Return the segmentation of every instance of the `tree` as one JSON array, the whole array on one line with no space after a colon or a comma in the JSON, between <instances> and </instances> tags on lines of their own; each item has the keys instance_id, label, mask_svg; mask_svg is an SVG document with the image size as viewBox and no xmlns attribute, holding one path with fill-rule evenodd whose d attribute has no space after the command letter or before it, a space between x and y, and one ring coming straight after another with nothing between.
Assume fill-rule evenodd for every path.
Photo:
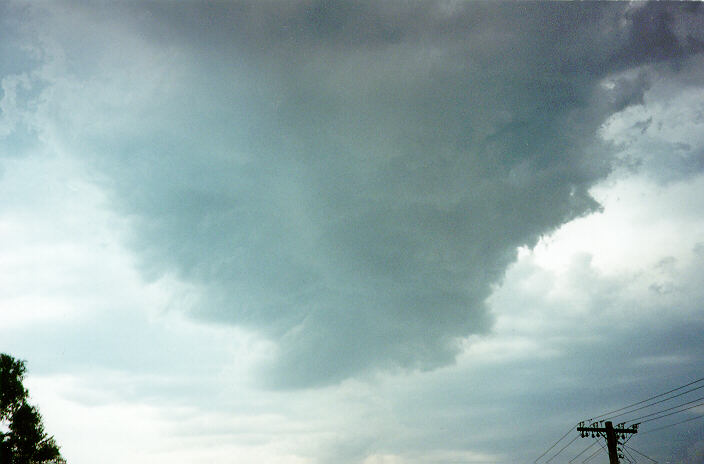
<instances>
[{"instance_id":1,"label":"tree","mask_svg":"<svg viewBox=\"0 0 704 464\"><path fill-rule=\"evenodd\" d=\"M41 416L37 408L28 403L28 393L23 384L24 376L26 369L24 361L18 360L6 354L0 354L0 464L33 464L63 462L54 438L45 433Z\"/></svg>"}]
</instances>

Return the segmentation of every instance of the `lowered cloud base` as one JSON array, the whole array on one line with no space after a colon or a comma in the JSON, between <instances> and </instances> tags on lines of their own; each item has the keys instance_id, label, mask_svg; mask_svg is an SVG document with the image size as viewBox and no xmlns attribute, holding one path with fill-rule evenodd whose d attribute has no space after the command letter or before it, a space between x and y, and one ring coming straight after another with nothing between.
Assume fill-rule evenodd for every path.
<instances>
[{"instance_id":1,"label":"lowered cloud base","mask_svg":"<svg viewBox=\"0 0 704 464\"><path fill-rule=\"evenodd\" d=\"M607 116L641 99L648 82L624 71L662 61L681 64L699 45L692 41L688 8L588 4L566 9L558 5L455 5L428 3L415 10L398 3L317 3L290 4L284 16L274 4L146 5L111 6L108 12L71 4L52 5L50 14L37 13L35 50L40 59L24 76L30 95L19 118L45 143L88 162L117 212L131 218L130 242L146 278L170 274L201 289L189 312L195 317L238 325L260 332L279 348L263 378L274 387L302 387L336 382L369 369L401 366L428 369L452 363L467 335L487 332L493 323L484 302L522 246L533 246L540 237L572 219L599 209L588 190L609 173L613 155L595 136ZM610 88L602 83L616 74L620 76Z\"/></svg>"}]
</instances>

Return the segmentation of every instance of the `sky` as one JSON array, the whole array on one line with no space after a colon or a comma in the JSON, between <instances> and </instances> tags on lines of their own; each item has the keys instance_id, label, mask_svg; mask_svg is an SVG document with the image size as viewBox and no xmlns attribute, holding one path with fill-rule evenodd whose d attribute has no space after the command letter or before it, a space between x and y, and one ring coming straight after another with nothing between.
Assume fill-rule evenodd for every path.
<instances>
[{"instance_id":1,"label":"sky","mask_svg":"<svg viewBox=\"0 0 704 464\"><path fill-rule=\"evenodd\" d=\"M704 9L693 3L567 3L427 1L261 1L35 2L8 0L0 6L0 351L27 361L29 392L68 463L261 463L328 464L531 463L577 422L704 378ZM628 444L660 462L704 463L704 420L643 432L704 413L702 406L644 425ZM550 462L567 462L592 442L578 439ZM588 462L607 462L604 452Z\"/></svg>"}]
</instances>

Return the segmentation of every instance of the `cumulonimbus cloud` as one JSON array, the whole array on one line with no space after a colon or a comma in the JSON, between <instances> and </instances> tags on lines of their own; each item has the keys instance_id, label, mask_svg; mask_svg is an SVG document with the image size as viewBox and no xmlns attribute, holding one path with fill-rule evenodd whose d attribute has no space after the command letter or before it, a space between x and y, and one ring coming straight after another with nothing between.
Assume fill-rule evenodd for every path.
<instances>
[{"instance_id":1,"label":"cumulonimbus cloud","mask_svg":"<svg viewBox=\"0 0 704 464\"><path fill-rule=\"evenodd\" d=\"M682 61L700 48L683 27L700 14L683 6L600 4L476 4L321 1L287 4L260 2L134 6L113 6L110 15L78 6L54 6L54 13L75 18L74 28L58 27L53 15L37 15L43 42L62 52L33 75L45 85L29 123L42 137L93 165L111 196L115 208L133 218L131 243L147 277L171 273L200 287L202 296L190 311L199 318L251 327L278 344L278 356L265 370L269 383L287 388L333 383L365 370L398 366L432 368L452 362L462 337L491 329L491 318L483 303L521 245L534 244L539 237L571 219L599 208L588 189L610 171L610 152L596 141L597 129L608 115L640 100L647 82L633 77L608 88L600 85L605 77L655 61ZM61 64L72 78L53 79L52 67Z\"/></svg>"}]
</instances>

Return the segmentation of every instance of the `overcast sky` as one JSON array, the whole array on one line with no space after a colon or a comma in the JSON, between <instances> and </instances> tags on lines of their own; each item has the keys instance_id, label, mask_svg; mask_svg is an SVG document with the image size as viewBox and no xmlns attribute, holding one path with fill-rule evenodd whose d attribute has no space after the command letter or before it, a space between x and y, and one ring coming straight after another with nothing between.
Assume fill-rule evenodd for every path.
<instances>
[{"instance_id":1,"label":"overcast sky","mask_svg":"<svg viewBox=\"0 0 704 464\"><path fill-rule=\"evenodd\" d=\"M530 463L579 421L704 377L704 10L694 3L467 3L459 1L31 2L9 0L0 4L0 350L27 361L29 391L70 464L329 463L351 464ZM632 446L659 461L704 463L704 419L633 438ZM551 463L566 462L592 442L578 439ZM653 428L704 413L701 408L650 423ZM607 462L604 453L589 462Z\"/></svg>"}]
</instances>

